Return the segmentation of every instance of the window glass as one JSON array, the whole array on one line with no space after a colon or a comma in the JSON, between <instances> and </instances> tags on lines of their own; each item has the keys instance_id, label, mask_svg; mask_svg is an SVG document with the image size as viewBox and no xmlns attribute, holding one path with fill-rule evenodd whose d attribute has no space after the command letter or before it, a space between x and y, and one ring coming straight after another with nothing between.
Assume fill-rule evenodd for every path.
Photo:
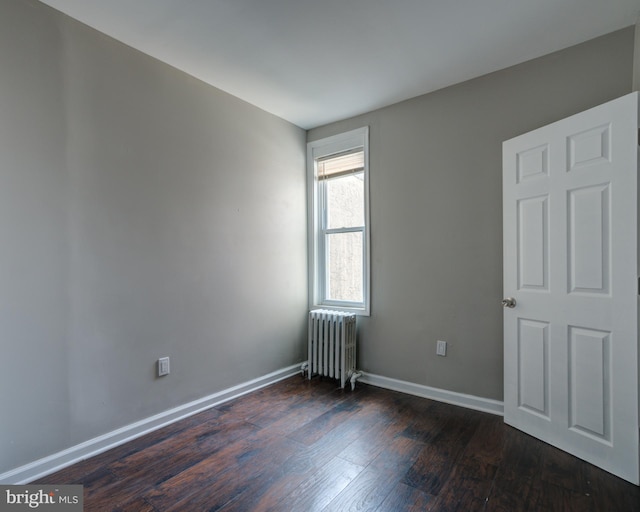
<instances>
[{"instance_id":1,"label":"window glass","mask_svg":"<svg viewBox=\"0 0 640 512\"><path fill-rule=\"evenodd\" d=\"M363 302L363 234L362 231L326 234L326 251L327 283L326 298L335 301Z\"/></svg>"},{"instance_id":2,"label":"window glass","mask_svg":"<svg viewBox=\"0 0 640 512\"><path fill-rule=\"evenodd\" d=\"M364 172L359 172L325 180L326 181L327 227L329 229L362 226L364 225Z\"/></svg>"}]
</instances>

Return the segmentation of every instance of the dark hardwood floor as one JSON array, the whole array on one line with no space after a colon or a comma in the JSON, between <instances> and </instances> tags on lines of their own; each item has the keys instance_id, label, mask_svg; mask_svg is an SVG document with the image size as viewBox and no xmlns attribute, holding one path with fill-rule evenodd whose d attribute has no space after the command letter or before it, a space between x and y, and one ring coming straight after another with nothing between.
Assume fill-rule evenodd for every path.
<instances>
[{"instance_id":1,"label":"dark hardwood floor","mask_svg":"<svg viewBox=\"0 0 640 512\"><path fill-rule=\"evenodd\" d=\"M337 389L334 381L315 379L308 381L296 376L173 424L42 479L36 483L85 485L85 511L288 511L508 511L530 511L625 512L640 511L640 488L635 486L503 424L501 417L359 384L354 392Z\"/></svg>"}]
</instances>

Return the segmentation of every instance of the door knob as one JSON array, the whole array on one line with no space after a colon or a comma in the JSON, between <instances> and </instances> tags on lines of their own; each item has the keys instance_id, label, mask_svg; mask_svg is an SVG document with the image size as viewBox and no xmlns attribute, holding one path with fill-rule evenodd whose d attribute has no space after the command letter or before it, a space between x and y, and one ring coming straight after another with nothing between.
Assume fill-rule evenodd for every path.
<instances>
[{"instance_id":1,"label":"door knob","mask_svg":"<svg viewBox=\"0 0 640 512\"><path fill-rule=\"evenodd\" d=\"M504 308L514 308L516 305L516 299L512 297L507 297L501 301Z\"/></svg>"}]
</instances>

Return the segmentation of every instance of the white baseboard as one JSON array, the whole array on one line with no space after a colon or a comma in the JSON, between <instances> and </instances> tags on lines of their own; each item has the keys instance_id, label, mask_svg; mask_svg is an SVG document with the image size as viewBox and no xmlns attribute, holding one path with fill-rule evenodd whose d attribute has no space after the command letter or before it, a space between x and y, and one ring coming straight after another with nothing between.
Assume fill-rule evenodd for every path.
<instances>
[{"instance_id":1,"label":"white baseboard","mask_svg":"<svg viewBox=\"0 0 640 512\"><path fill-rule=\"evenodd\" d=\"M363 376L358 381L380 387L455 405L480 411L498 415L504 415L504 409L503 402L495 400L431 387L381 376L365 372L363 372Z\"/></svg>"},{"instance_id":2,"label":"white baseboard","mask_svg":"<svg viewBox=\"0 0 640 512\"><path fill-rule=\"evenodd\" d=\"M136 422L4 473L0 474L0 484L25 484L60 470L73 464L113 448L174 422L294 375L300 372L300 364L296 364L174 408ZM503 402L426 386L363 372L360 382L392 390L503 416Z\"/></svg>"},{"instance_id":3,"label":"white baseboard","mask_svg":"<svg viewBox=\"0 0 640 512\"><path fill-rule=\"evenodd\" d=\"M25 484L120 445L174 422L210 408L294 375L300 372L300 363L276 371L258 378L193 401L144 419L35 461L4 473L0 474L0 484Z\"/></svg>"}]
</instances>

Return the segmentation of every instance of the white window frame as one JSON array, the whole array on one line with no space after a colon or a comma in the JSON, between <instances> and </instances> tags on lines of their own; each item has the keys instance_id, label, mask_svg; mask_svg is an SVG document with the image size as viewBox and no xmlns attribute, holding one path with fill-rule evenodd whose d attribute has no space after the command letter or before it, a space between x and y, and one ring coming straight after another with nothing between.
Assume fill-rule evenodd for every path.
<instances>
[{"instance_id":1,"label":"white window frame","mask_svg":"<svg viewBox=\"0 0 640 512\"><path fill-rule=\"evenodd\" d=\"M351 311L359 315L370 316L370 231L369 208L369 130L367 126L357 129L307 143L307 163L309 258L309 305L310 309L322 308L336 310ZM326 288L325 277L324 238L322 228L325 221L322 189L323 185L318 178L318 169L317 160L355 150L361 148L364 152L364 204L363 255L363 303L329 300L324 295Z\"/></svg>"}]
</instances>

